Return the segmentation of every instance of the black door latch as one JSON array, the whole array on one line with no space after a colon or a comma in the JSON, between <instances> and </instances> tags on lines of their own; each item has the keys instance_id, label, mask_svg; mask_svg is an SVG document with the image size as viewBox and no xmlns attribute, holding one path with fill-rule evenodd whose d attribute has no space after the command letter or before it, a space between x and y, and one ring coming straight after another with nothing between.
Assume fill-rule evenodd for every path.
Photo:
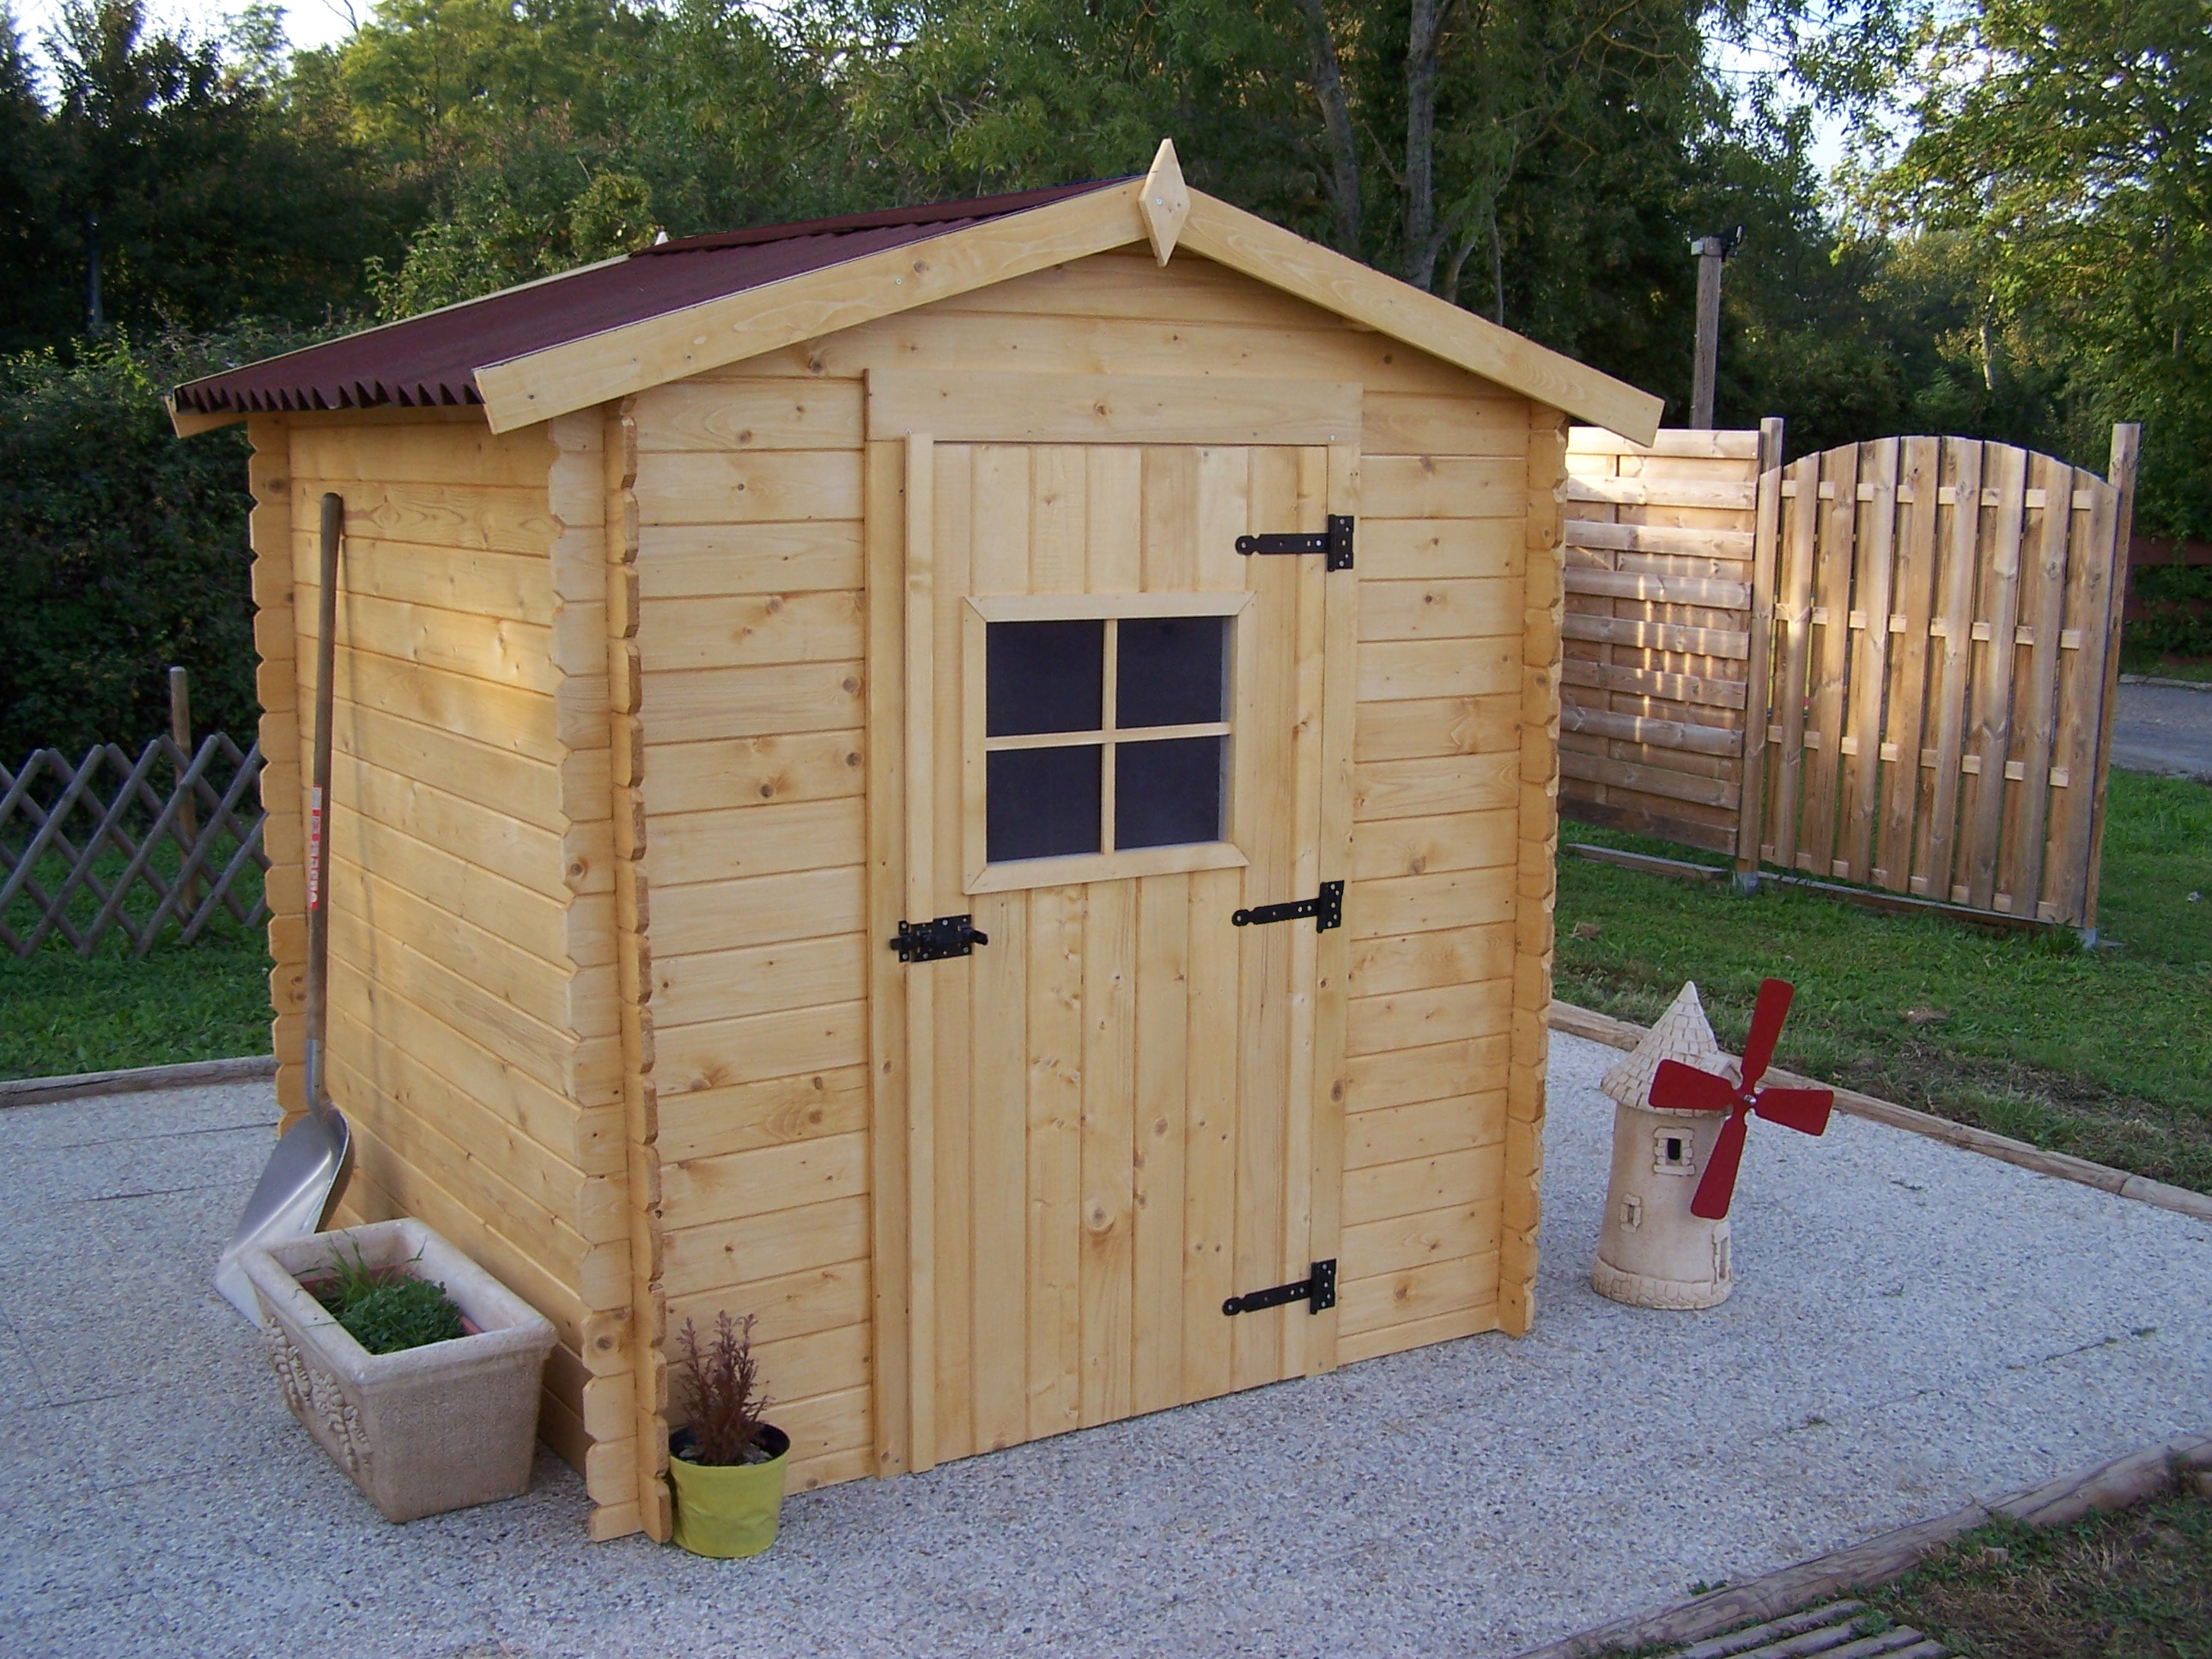
<instances>
[{"instance_id":1,"label":"black door latch","mask_svg":"<svg viewBox=\"0 0 2212 1659\"><path fill-rule=\"evenodd\" d=\"M1326 532L1317 533L1293 532L1249 535L1237 538L1234 548L1239 555L1297 555L1320 553L1327 555L1326 569L1331 572L1354 568L1353 550L1354 519L1350 515L1332 514L1328 516Z\"/></svg>"},{"instance_id":2,"label":"black door latch","mask_svg":"<svg viewBox=\"0 0 2212 1659\"><path fill-rule=\"evenodd\" d=\"M1341 881L1322 882L1315 898L1237 909L1232 915L1232 925L1238 927L1270 924L1312 916L1316 921L1316 932L1329 931L1342 925L1345 883Z\"/></svg>"},{"instance_id":3,"label":"black door latch","mask_svg":"<svg viewBox=\"0 0 2212 1659\"><path fill-rule=\"evenodd\" d=\"M900 919L897 933L888 942L902 963L910 964L971 955L973 946L988 945L988 936L975 928L969 915L958 915L915 923Z\"/></svg>"},{"instance_id":4,"label":"black door latch","mask_svg":"<svg viewBox=\"0 0 2212 1659\"><path fill-rule=\"evenodd\" d=\"M1309 1314L1316 1315L1335 1305L1337 1261L1334 1259L1312 1263L1310 1278L1303 1280L1225 1299L1222 1311L1227 1316L1259 1311L1301 1300L1309 1302Z\"/></svg>"}]
</instances>

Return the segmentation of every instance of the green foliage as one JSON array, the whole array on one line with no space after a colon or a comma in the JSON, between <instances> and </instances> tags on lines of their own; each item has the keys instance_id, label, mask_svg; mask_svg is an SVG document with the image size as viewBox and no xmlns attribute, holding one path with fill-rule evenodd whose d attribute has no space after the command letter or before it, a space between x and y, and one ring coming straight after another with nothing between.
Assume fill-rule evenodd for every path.
<instances>
[{"instance_id":1,"label":"green foliage","mask_svg":"<svg viewBox=\"0 0 2212 1659\"><path fill-rule=\"evenodd\" d=\"M333 1250L328 1277L313 1282L313 1292L349 1334L371 1354L390 1353L464 1336L461 1312L440 1284L413 1276L411 1261L393 1268L369 1268L357 1246L349 1261L342 1248Z\"/></svg>"},{"instance_id":2,"label":"green foliage","mask_svg":"<svg viewBox=\"0 0 2212 1659\"><path fill-rule=\"evenodd\" d=\"M66 360L52 349L0 361L0 756L12 767L33 748L53 745L76 755L97 741L135 745L167 727L167 667L179 664L191 670L196 724L250 742L257 724L246 537L246 446L241 428L178 442L161 399L180 380L287 349L299 338L283 328L245 325L221 337L167 333L141 342L121 331Z\"/></svg>"},{"instance_id":3,"label":"green foliage","mask_svg":"<svg viewBox=\"0 0 2212 1659\"><path fill-rule=\"evenodd\" d=\"M1913 133L1893 163L1869 181L1868 204L1891 222L1960 233L1960 276L1970 284L1983 337L2045 379L2067 454L2101 469L2109 424L2130 418L2146 425L2137 527L2181 534L2212 534L2212 210L2204 160L2212 151L2212 38L2201 0L1982 0L1976 7L1932 11L1923 27L1907 100Z\"/></svg>"},{"instance_id":4,"label":"green foliage","mask_svg":"<svg viewBox=\"0 0 2212 1659\"><path fill-rule=\"evenodd\" d=\"M58 105L49 112L31 97L15 53L0 49L0 124L14 127L9 174L0 174L0 198L13 195L27 221L30 247L14 261L26 285L0 320L0 351L60 345L79 327L93 336L118 323L146 335L172 328L208 329L252 313L308 322L350 304L363 252L392 245L403 202L390 183L366 169L344 133L287 97L276 15L252 9L228 39L198 38L149 25L141 0L70 0L51 42Z\"/></svg>"}]
</instances>

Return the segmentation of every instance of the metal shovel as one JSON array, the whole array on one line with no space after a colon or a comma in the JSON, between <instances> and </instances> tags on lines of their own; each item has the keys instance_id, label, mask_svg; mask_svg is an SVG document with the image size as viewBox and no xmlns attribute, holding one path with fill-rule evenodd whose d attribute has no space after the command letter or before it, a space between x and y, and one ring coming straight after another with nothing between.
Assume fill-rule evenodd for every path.
<instances>
[{"instance_id":1,"label":"metal shovel","mask_svg":"<svg viewBox=\"0 0 2212 1659\"><path fill-rule=\"evenodd\" d=\"M256 1184L231 1242L220 1258L213 1280L217 1289L249 1322L260 1324L257 1299L239 1260L241 1252L308 1236L319 1231L350 1172L351 1146L349 1127L328 1096L325 1066L328 965L325 837L331 787L337 586L343 514L343 498L330 492L321 501L319 609L312 792L307 821L306 860L307 949L304 1057L308 1111L281 1139Z\"/></svg>"}]
</instances>

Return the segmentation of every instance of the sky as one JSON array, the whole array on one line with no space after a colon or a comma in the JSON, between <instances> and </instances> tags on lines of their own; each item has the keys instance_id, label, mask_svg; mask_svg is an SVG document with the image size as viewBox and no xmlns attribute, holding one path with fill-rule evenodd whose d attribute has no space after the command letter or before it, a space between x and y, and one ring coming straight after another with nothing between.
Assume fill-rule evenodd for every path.
<instances>
[{"instance_id":1,"label":"sky","mask_svg":"<svg viewBox=\"0 0 2212 1659\"><path fill-rule=\"evenodd\" d=\"M286 33L294 47L316 47L333 43L351 31L352 19L344 0L298 0L285 9ZM221 30L234 8L210 0L149 0L149 15L161 23L184 23L196 35ZM62 9L58 0L13 0L12 7L19 31L35 54L40 38L53 27ZM368 0L362 0L359 9L366 14Z\"/></svg>"}]
</instances>

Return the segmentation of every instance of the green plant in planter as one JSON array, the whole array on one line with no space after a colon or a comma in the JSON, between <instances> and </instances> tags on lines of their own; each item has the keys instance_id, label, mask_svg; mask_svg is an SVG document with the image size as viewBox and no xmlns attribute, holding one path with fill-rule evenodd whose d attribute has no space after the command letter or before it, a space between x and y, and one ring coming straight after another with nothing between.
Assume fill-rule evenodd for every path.
<instances>
[{"instance_id":1,"label":"green plant in planter","mask_svg":"<svg viewBox=\"0 0 2212 1659\"><path fill-rule=\"evenodd\" d=\"M679 1384L690 1425L671 1434L671 1475L674 1491L674 1540L684 1548L700 1555L732 1559L758 1554L772 1545L777 1530L789 1437L763 1419L770 1402L760 1388L757 1358L751 1351L752 1316L739 1324L725 1310L718 1315L714 1337L703 1344L694 1323L688 1317L678 1337Z\"/></svg>"},{"instance_id":2,"label":"green plant in planter","mask_svg":"<svg viewBox=\"0 0 2212 1659\"><path fill-rule=\"evenodd\" d=\"M366 1351L373 1354L389 1353L461 1337L465 1334L460 1310L447 1294L442 1285L416 1277L410 1270L412 1261L382 1270L368 1267L357 1247L351 1262L339 1250L333 1253L331 1277L312 1286L317 1298Z\"/></svg>"}]
</instances>

